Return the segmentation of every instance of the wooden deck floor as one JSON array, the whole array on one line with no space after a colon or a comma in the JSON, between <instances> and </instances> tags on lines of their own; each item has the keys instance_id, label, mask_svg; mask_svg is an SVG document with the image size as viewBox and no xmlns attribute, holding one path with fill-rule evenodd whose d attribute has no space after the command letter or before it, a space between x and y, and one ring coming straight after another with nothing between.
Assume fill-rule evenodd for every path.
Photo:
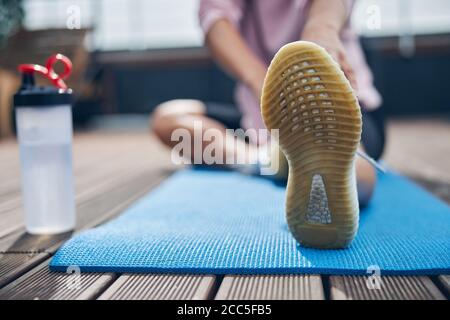
<instances>
[{"instance_id":1,"label":"wooden deck floor","mask_svg":"<svg viewBox=\"0 0 450 320\"><path fill-rule=\"evenodd\" d=\"M70 233L54 236L33 236L25 233L22 219L18 153L17 146L14 141L0 141L0 299L222 299L226 300L241 299L447 299L450 293L450 276L416 277L383 277L381 290L370 290L366 284L367 276L278 275L258 276L237 276L197 275L86 273L75 279L72 274L50 273L47 268L49 260L61 244L74 234ZM74 146L74 166L76 181L76 196L78 224L74 233L96 226L118 215L137 199L159 184L176 169L170 165L168 152L152 137L145 133L115 133L95 132L76 135ZM446 123L423 122L417 123L394 123L390 128L391 138L386 157L391 165L411 176L444 199L450 202L450 177L449 162L442 159L442 153L450 154L450 143L439 137L450 136L450 125ZM438 137L430 145L430 135L433 130ZM72 281L78 281L74 287ZM411 155L416 162L411 162Z\"/></svg>"}]
</instances>

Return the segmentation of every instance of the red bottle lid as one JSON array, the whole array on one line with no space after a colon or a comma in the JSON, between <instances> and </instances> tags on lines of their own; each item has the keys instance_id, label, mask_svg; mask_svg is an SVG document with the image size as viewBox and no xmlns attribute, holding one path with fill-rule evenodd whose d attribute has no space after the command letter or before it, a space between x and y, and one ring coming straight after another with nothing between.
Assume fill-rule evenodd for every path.
<instances>
[{"instance_id":1,"label":"red bottle lid","mask_svg":"<svg viewBox=\"0 0 450 320\"><path fill-rule=\"evenodd\" d=\"M63 105L71 104L72 100L72 90L68 88L64 80L70 75L72 68L72 63L67 57L61 54L55 54L48 59L45 67L37 64L22 64L18 66L18 70L22 73L22 84L19 90L14 97L14 107L39 107ZM49 79L54 86L39 87L35 86L34 73L38 73ZM62 74L59 74L54 71L54 66L57 62L61 62L64 66L64 70Z\"/></svg>"}]
</instances>

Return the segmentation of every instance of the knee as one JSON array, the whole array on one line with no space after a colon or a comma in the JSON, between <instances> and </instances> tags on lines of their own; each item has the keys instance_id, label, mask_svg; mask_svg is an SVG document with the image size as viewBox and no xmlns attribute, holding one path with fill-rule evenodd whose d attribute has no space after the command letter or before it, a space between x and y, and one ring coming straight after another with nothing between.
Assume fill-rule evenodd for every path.
<instances>
[{"instance_id":1,"label":"knee","mask_svg":"<svg viewBox=\"0 0 450 320\"><path fill-rule=\"evenodd\" d=\"M170 111L171 107L171 101L169 101L158 105L151 114L150 117L149 122L150 126L150 130L154 133L161 139L164 131L164 129L168 120L168 111Z\"/></svg>"},{"instance_id":2,"label":"knee","mask_svg":"<svg viewBox=\"0 0 450 320\"><path fill-rule=\"evenodd\" d=\"M159 106L158 106L151 115L149 120L150 126L150 131L153 133L162 141L164 140L165 124L164 125L165 120L162 114L158 111Z\"/></svg>"},{"instance_id":3,"label":"knee","mask_svg":"<svg viewBox=\"0 0 450 320\"><path fill-rule=\"evenodd\" d=\"M199 101L193 100L184 100L179 99L175 100L171 100L160 104L155 108L150 117L150 128L152 132L156 134L160 139L164 141L168 133L175 129L174 126L176 127L176 120L184 115L195 114L201 114L204 112L204 108L203 104Z\"/></svg>"}]
</instances>

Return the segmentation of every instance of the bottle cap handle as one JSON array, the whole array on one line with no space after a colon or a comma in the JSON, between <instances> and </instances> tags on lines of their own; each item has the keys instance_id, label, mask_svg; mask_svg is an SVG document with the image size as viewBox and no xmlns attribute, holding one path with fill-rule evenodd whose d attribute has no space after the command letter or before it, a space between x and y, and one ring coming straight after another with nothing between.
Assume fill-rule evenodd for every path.
<instances>
[{"instance_id":1,"label":"bottle cap handle","mask_svg":"<svg viewBox=\"0 0 450 320\"><path fill-rule=\"evenodd\" d=\"M39 73L51 81L57 88L66 89L68 88L66 84L63 80L67 78L70 74L72 70L72 63L69 58L63 55L58 53L49 57L45 67L40 65L34 64L22 64L18 66L18 70L22 73L29 73L27 74ZM57 62L61 62L64 66L64 70L62 74L59 74L54 71L54 66Z\"/></svg>"}]
</instances>

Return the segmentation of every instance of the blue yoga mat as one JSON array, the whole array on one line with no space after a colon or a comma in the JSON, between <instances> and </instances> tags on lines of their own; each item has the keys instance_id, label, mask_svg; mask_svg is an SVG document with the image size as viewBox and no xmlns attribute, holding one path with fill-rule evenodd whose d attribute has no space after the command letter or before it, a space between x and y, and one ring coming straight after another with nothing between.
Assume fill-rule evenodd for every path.
<instances>
[{"instance_id":1,"label":"blue yoga mat","mask_svg":"<svg viewBox=\"0 0 450 320\"><path fill-rule=\"evenodd\" d=\"M244 176L234 172L200 171L179 171L154 191L141 199L118 218L100 227L84 232L68 241L56 254L49 265L53 271L65 271L68 266L79 266L83 272L156 272L215 274L276 274L299 273L350 274L366 274L370 266L378 266L383 274L431 274L448 273L450 269L450 208L442 202L404 178L392 173L381 175L371 205L360 214L360 230L350 248L338 250L320 250L304 248L298 245L288 230L284 216L285 188L263 178Z\"/></svg>"}]
</instances>

